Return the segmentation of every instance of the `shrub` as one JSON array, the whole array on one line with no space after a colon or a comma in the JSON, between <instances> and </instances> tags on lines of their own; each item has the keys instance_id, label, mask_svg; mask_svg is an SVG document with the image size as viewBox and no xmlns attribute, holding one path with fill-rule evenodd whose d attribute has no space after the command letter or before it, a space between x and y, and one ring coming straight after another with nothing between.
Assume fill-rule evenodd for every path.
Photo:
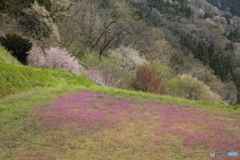
<instances>
[{"instance_id":1,"label":"shrub","mask_svg":"<svg viewBox=\"0 0 240 160\"><path fill-rule=\"evenodd\" d=\"M169 92L171 95L175 96L189 99L200 100L200 98L203 87L200 83L201 82L196 80L198 79L183 75L182 76L178 76L172 79L168 82Z\"/></svg>"},{"instance_id":2,"label":"shrub","mask_svg":"<svg viewBox=\"0 0 240 160\"><path fill-rule=\"evenodd\" d=\"M136 69L136 68L145 63L146 63L146 59L143 58L139 56L139 52L131 48L120 46L119 48L111 50L109 50L107 54L109 56L103 56L99 61L99 58L91 54L86 54L82 59L82 61L86 63L89 67L86 76L97 83L106 86L111 86L119 88L129 89L130 87L130 78ZM93 75L90 74L93 73Z\"/></svg>"},{"instance_id":3,"label":"shrub","mask_svg":"<svg viewBox=\"0 0 240 160\"><path fill-rule=\"evenodd\" d=\"M151 65L156 72L157 76L161 76L164 77L163 82L161 83L166 84L167 84L168 81L174 77L178 75L169 67L161 61L159 60L153 60L152 62L151 60Z\"/></svg>"},{"instance_id":4,"label":"shrub","mask_svg":"<svg viewBox=\"0 0 240 160\"><path fill-rule=\"evenodd\" d=\"M46 62L45 58L46 60L44 53L43 55L43 51L38 47L34 46L30 52L29 51L28 58L28 64L32 66L38 67L45 68L45 60Z\"/></svg>"},{"instance_id":5,"label":"shrub","mask_svg":"<svg viewBox=\"0 0 240 160\"><path fill-rule=\"evenodd\" d=\"M27 64L27 56L28 56L27 52L31 50L32 46L32 44L29 39L25 39L18 35L14 34L7 34L6 37L0 36L0 42L7 50L12 52L12 55L18 59L21 63L26 64Z\"/></svg>"},{"instance_id":6,"label":"shrub","mask_svg":"<svg viewBox=\"0 0 240 160\"><path fill-rule=\"evenodd\" d=\"M85 76L96 83L103 86L106 86L106 83L104 78L102 74L99 70L90 69L86 71L85 71L83 75Z\"/></svg>"},{"instance_id":7,"label":"shrub","mask_svg":"<svg viewBox=\"0 0 240 160\"><path fill-rule=\"evenodd\" d=\"M101 65L100 61L98 57L92 54L84 54L82 58L81 57L81 61L85 63L88 67L88 69L91 69L98 70L100 65ZM104 56L103 59L105 58Z\"/></svg>"},{"instance_id":8,"label":"shrub","mask_svg":"<svg viewBox=\"0 0 240 160\"><path fill-rule=\"evenodd\" d=\"M87 77L92 80L98 84L105 86L110 86L120 88L128 88L129 78L129 72L125 70L121 67L111 58L102 56L100 60L99 59L98 57L93 55L94 54L85 54L83 58L81 60L88 66L88 70L84 73L86 77Z\"/></svg>"},{"instance_id":9,"label":"shrub","mask_svg":"<svg viewBox=\"0 0 240 160\"><path fill-rule=\"evenodd\" d=\"M183 75L181 76L177 76L168 81L169 94L172 96L195 100L201 100L210 102L215 103L224 104L228 104L222 100L222 97L212 91L209 86L208 86L201 81L197 80L197 79L187 75Z\"/></svg>"},{"instance_id":10,"label":"shrub","mask_svg":"<svg viewBox=\"0 0 240 160\"><path fill-rule=\"evenodd\" d=\"M28 61L31 66L47 68L64 70L67 71L74 73L80 73L82 68L81 67L75 57L73 57L69 55L67 50L66 49L54 48L47 49L45 50L45 54L38 48L33 47L35 48L31 51L30 52L28 57Z\"/></svg>"},{"instance_id":11,"label":"shrub","mask_svg":"<svg viewBox=\"0 0 240 160\"><path fill-rule=\"evenodd\" d=\"M158 77L156 74L156 72L152 67L147 64L144 64L139 67L136 72L136 76L132 79L131 83L134 89L137 90L153 93L158 94L165 94L167 91L167 87L161 84L162 80L162 77Z\"/></svg>"},{"instance_id":12,"label":"shrub","mask_svg":"<svg viewBox=\"0 0 240 160\"><path fill-rule=\"evenodd\" d=\"M131 48L126 47L122 46L120 46L120 47L114 50L109 50L108 52L108 56L120 67L128 71L132 71L134 70L141 65L147 62L146 59L139 56L139 52L138 51Z\"/></svg>"}]
</instances>

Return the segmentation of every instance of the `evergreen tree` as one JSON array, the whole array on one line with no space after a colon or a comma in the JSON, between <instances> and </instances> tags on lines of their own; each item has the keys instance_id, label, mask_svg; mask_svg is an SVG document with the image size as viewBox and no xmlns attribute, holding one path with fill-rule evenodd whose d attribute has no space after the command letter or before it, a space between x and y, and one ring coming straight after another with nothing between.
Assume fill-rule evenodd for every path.
<instances>
[{"instance_id":1,"label":"evergreen tree","mask_svg":"<svg viewBox=\"0 0 240 160\"><path fill-rule=\"evenodd\" d=\"M222 1L216 0L206 0L214 6L218 7L222 10L229 10L230 8L230 11L232 14L240 16L240 5L239 1L235 0L220 0Z\"/></svg>"},{"instance_id":2,"label":"evergreen tree","mask_svg":"<svg viewBox=\"0 0 240 160\"><path fill-rule=\"evenodd\" d=\"M227 37L228 37L228 39L234 42L238 42L239 44L240 40L240 33L238 29L237 28L232 31L230 33Z\"/></svg>"},{"instance_id":3,"label":"evergreen tree","mask_svg":"<svg viewBox=\"0 0 240 160\"><path fill-rule=\"evenodd\" d=\"M0 42L7 50L12 52L12 55L18 59L21 63L26 64L27 64L27 56L28 56L27 52L31 50L32 46L32 44L29 39L25 39L18 35L14 34L7 34L6 37L0 36Z\"/></svg>"},{"instance_id":4,"label":"evergreen tree","mask_svg":"<svg viewBox=\"0 0 240 160\"><path fill-rule=\"evenodd\" d=\"M214 70L215 74L216 75L222 79L220 80L226 81L230 81L234 80L234 83L237 78L237 76L234 77L234 68L232 64L231 57L228 52L224 53L217 51L216 50L212 44L208 46L205 42L200 40L197 43L189 33L188 35L184 37L185 36L181 35L180 40L180 42L182 46L182 48L184 47L188 49L193 52L194 57L200 60L204 65L208 65L209 66ZM226 48L230 49L229 50L233 48L233 44L231 43L227 44L226 43Z\"/></svg>"},{"instance_id":5,"label":"evergreen tree","mask_svg":"<svg viewBox=\"0 0 240 160\"><path fill-rule=\"evenodd\" d=\"M24 8L30 8L34 2L34 0L0 0L0 11L1 13L5 13L13 17L17 17L21 15ZM49 0L37 0L37 1L40 5L45 7L47 9L45 10L51 11L51 1Z\"/></svg>"}]
</instances>

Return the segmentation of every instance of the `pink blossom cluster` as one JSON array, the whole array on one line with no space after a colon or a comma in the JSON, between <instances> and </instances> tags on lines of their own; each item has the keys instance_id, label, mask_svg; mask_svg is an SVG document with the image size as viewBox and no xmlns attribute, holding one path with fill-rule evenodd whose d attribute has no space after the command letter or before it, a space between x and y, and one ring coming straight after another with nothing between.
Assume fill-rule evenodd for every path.
<instances>
[{"instance_id":1,"label":"pink blossom cluster","mask_svg":"<svg viewBox=\"0 0 240 160\"><path fill-rule=\"evenodd\" d=\"M76 57L71 56L66 49L55 48L45 49L44 53L40 48L36 47L32 47L34 48L29 52L28 59L28 61L29 65L37 67L47 68L64 70L67 71L74 73L78 73L82 72L82 68L83 69L76 58Z\"/></svg>"},{"instance_id":2,"label":"pink blossom cluster","mask_svg":"<svg viewBox=\"0 0 240 160\"><path fill-rule=\"evenodd\" d=\"M85 76L96 83L103 86L107 86L106 85L104 77L100 71L98 70L97 70L90 69L86 71L82 74Z\"/></svg>"}]
</instances>

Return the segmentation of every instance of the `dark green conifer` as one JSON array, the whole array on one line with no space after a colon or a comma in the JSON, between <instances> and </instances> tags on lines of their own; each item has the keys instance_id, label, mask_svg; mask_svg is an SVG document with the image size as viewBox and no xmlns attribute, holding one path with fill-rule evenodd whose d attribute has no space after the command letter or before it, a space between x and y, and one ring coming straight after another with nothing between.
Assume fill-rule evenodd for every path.
<instances>
[{"instance_id":1,"label":"dark green conifer","mask_svg":"<svg viewBox=\"0 0 240 160\"><path fill-rule=\"evenodd\" d=\"M27 64L27 52L31 50L32 46L32 44L29 39L25 39L20 36L16 34L7 34L6 37L0 36L0 42L7 50L12 52L12 55L18 59L21 63L26 64Z\"/></svg>"}]
</instances>

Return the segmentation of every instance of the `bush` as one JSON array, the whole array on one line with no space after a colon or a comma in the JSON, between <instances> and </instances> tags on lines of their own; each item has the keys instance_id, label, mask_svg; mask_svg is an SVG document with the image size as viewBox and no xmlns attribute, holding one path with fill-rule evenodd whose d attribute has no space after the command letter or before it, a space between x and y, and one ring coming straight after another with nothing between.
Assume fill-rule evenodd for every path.
<instances>
[{"instance_id":1,"label":"bush","mask_svg":"<svg viewBox=\"0 0 240 160\"><path fill-rule=\"evenodd\" d=\"M162 82L163 84L167 84L168 81L174 77L178 76L177 75L172 69L165 64L159 60L153 60L152 62L151 60L151 65L156 72L157 76L161 76L165 78L163 80Z\"/></svg>"},{"instance_id":2,"label":"bush","mask_svg":"<svg viewBox=\"0 0 240 160\"><path fill-rule=\"evenodd\" d=\"M222 97L212 91L209 86L205 85L204 82L197 80L197 79L187 75L183 75L181 76L177 76L173 78L168 82L169 94L169 95L183 98L195 100L201 100L210 102L215 103L224 104L228 104L222 100Z\"/></svg>"},{"instance_id":3,"label":"bush","mask_svg":"<svg viewBox=\"0 0 240 160\"><path fill-rule=\"evenodd\" d=\"M147 62L145 58L139 56L139 52L138 51L128 47L121 46L118 48L113 50L109 50L108 52L108 56L120 67L124 69L124 70L131 71L135 70L135 69L141 65L142 65Z\"/></svg>"},{"instance_id":4,"label":"bush","mask_svg":"<svg viewBox=\"0 0 240 160\"><path fill-rule=\"evenodd\" d=\"M32 44L29 39L25 39L18 35L14 34L7 34L6 37L0 36L0 42L7 50L12 52L12 55L18 59L21 63L26 64L27 64L27 56L28 56L27 52L31 50L32 46Z\"/></svg>"},{"instance_id":5,"label":"bush","mask_svg":"<svg viewBox=\"0 0 240 160\"><path fill-rule=\"evenodd\" d=\"M175 77L168 82L169 92L170 95L185 98L187 99L200 100L201 95L203 87L203 85L195 78L193 78L189 76L184 76L184 75L180 77L180 76Z\"/></svg>"},{"instance_id":6,"label":"bush","mask_svg":"<svg viewBox=\"0 0 240 160\"><path fill-rule=\"evenodd\" d=\"M131 83L134 89L136 90L153 93L158 94L165 94L167 91L167 87L161 84L162 80L162 77L158 77L156 74L156 72L152 67L147 64L144 64L138 68L136 72L136 76L132 79Z\"/></svg>"},{"instance_id":7,"label":"bush","mask_svg":"<svg viewBox=\"0 0 240 160\"><path fill-rule=\"evenodd\" d=\"M102 56L101 60L100 58L100 61L98 57L91 54L85 54L83 58L81 60L88 66L88 70L84 73L86 77L87 77L92 80L98 84L105 86L110 86L118 88L125 88L125 89L129 87L129 72L125 70L121 67L111 58Z\"/></svg>"},{"instance_id":8,"label":"bush","mask_svg":"<svg viewBox=\"0 0 240 160\"><path fill-rule=\"evenodd\" d=\"M119 48L111 50L108 50L107 56L102 56L101 60L98 57L91 54L85 54L83 58L81 59L88 67L88 71L86 71L85 76L86 76L97 83L104 86L110 86L119 88L128 89L130 88L130 83L131 75L133 74L137 67L147 62L146 61L145 59L139 56L139 52L131 48L120 46Z\"/></svg>"},{"instance_id":9,"label":"bush","mask_svg":"<svg viewBox=\"0 0 240 160\"><path fill-rule=\"evenodd\" d=\"M82 68L81 67L76 59L68 54L68 52L66 49L54 48L47 49L45 50L45 54L38 48L33 47L35 48L30 52L28 57L28 61L31 66L47 68L64 70L67 71L74 73L80 73Z\"/></svg>"},{"instance_id":10,"label":"bush","mask_svg":"<svg viewBox=\"0 0 240 160\"><path fill-rule=\"evenodd\" d=\"M47 69L47 66L45 66L45 60L46 62L45 58L46 60L44 53L43 55L43 51L38 47L35 47L35 45L29 53L28 56L28 64L32 66L44 68L46 67Z\"/></svg>"},{"instance_id":11,"label":"bush","mask_svg":"<svg viewBox=\"0 0 240 160\"><path fill-rule=\"evenodd\" d=\"M86 71L85 71L83 75L96 83L103 86L107 86L107 83L102 74L99 70L90 69Z\"/></svg>"}]
</instances>

